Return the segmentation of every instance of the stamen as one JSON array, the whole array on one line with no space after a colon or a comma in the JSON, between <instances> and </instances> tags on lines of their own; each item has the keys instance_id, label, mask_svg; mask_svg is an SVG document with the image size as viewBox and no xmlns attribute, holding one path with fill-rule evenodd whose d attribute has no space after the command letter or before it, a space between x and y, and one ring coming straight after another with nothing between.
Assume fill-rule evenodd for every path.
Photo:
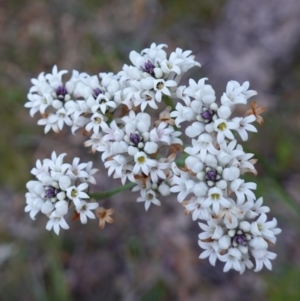
<instances>
[{"instance_id":1,"label":"stamen","mask_svg":"<svg viewBox=\"0 0 300 301\"><path fill-rule=\"evenodd\" d=\"M208 109L204 111L200 114L203 119L204 119L205 123L210 123L212 121L214 113L214 111Z\"/></svg>"},{"instance_id":2,"label":"stamen","mask_svg":"<svg viewBox=\"0 0 300 301\"><path fill-rule=\"evenodd\" d=\"M145 72L150 74L150 75L154 77L155 76L154 71L155 66L148 60L145 64L144 67L141 67L141 70Z\"/></svg>"},{"instance_id":3,"label":"stamen","mask_svg":"<svg viewBox=\"0 0 300 301\"><path fill-rule=\"evenodd\" d=\"M58 99L60 100L64 100L65 97L68 93L67 88L66 90L65 86L59 86L56 90L56 94Z\"/></svg>"},{"instance_id":4,"label":"stamen","mask_svg":"<svg viewBox=\"0 0 300 301\"><path fill-rule=\"evenodd\" d=\"M44 198L48 199L55 198L56 196L60 191L61 190L52 186L44 186L45 190Z\"/></svg>"},{"instance_id":5,"label":"stamen","mask_svg":"<svg viewBox=\"0 0 300 301\"><path fill-rule=\"evenodd\" d=\"M97 98L99 94L103 94L102 90L100 88L96 88L94 89L93 90L93 97L96 99Z\"/></svg>"}]
</instances>

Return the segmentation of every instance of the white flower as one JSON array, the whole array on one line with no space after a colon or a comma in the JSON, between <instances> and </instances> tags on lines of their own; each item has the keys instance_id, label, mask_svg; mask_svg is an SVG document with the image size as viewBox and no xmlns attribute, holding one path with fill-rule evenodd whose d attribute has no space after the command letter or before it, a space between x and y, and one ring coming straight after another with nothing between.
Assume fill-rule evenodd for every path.
<instances>
[{"instance_id":1,"label":"white flower","mask_svg":"<svg viewBox=\"0 0 300 301\"><path fill-rule=\"evenodd\" d=\"M150 48L146 48L141 51L141 52L142 55L146 54L150 59L150 60L154 61L156 60L161 61L165 59L167 54L166 53L162 48L168 47L167 46L166 44L162 44L156 45L156 43L152 43L150 46Z\"/></svg>"},{"instance_id":2,"label":"white flower","mask_svg":"<svg viewBox=\"0 0 300 301\"><path fill-rule=\"evenodd\" d=\"M81 206L81 199L89 199L89 196L82 190L85 190L88 186L88 184L87 183L83 183L78 186L72 186L68 188L66 192L69 199L72 200L76 208Z\"/></svg>"},{"instance_id":3,"label":"white flower","mask_svg":"<svg viewBox=\"0 0 300 301\"><path fill-rule=\"evenodd\" d=\"M30 108L30 115L32 118L35 114L35 113L39 111L42 114L44 114L47 108L52 105L52 102L53 100L50 94L44 94L43 92L43 95L35 94L30 94L30 92L27 96L29 102L25 103L25 105L23 105L27 108Z\"/></svg>"},{"instance_id":4,"label":"white flower","mask_svg":"<svg viewBox=\"0 0 300 301\"><path fill-rule=\"evenodd\" d=\"M122 185L124 185L128 177L129 181L133 182L137 182L136 181L134 177L134 175L132 171L133 167L131 164L125 164L122 170L121 181ZM118 178L120 177L116 174L114 174L113 178Z\"/></svg>"},{"instance_id":5,"label":"white flower","mask_svg":"<svg viewBox=\"0 0 300 301\"><path fill-rule=\"evenodd\" d=\"M181 132L179 131L174 131L172 132L171 133L171 144L178 144L183 145L183 143L181 139L177 137L180 136L181 136Z\"/></svg>"},{"instance_id":6,"label":"white flower","mask_svg":"<svg viewBox=\"0 0 300 301\"><path fill-rule=\"evenodd\" d=\"M231 243L231 237L229 235L225 235L223 236L218 240L219 248L222 250L226 250L230 247Z\"/></svg>"},{"instance_id":7,"label":"white flower","mask_svg":"<svg viewBox=\"0 0 300 301\"><path fill-rule=\"evenodd\" d=\"M63 160L63 159L66 155L66 153L63 153L57 156L55 151L53 151L51 155L51 159L46 159L44 160L47 165L48 165L50 169L50 173L53 178L56 179L65 173L66 171L70 166L70 164L65 163L64 165Z\"/></svg>"},{"instance_id":8,"label":"white flower","mask_svg":"<svg viewBox=\"0 0 300 301\"><path fill-rule=\"evenodd\" d=\"M176 193L180 192L179 193L177 197L179 203L180 202L181 203L187 196L189 194L192 192L195 184L195 182L188 177L190 176L186 173L182 173L180 177L179 177L175 175L173 177L173 185L170 189L171 192Z\"/></svg>"},{"instance_id":9,"label":"white flower","mask_svg":"<svg viewBox=\"0 0 300 301\"><path fill-rule=\"evenodd\" d=\"M24 210L25 212L29 212L30 218L34 220L36 215L41 209L43 204L44 204L44 200L40 197L36 196L34 193L28 192L25 194L26 200L26 204L27 204Z\"/></svg>"},{"instance_id":10,"label":"white flower","mask_svg":"<svg viewBox=\"0 0 300 301\"><path fill-rule=\"evenodd\" d=\"M123 129L120 129L115 121L112 121L109 128L106 124L103 124L102 131L106 133L107 133L103 138L103 142L105 141L112 140L119 141L123 140L124 136L124 132Z\"/></svg>"},{"instance_id":11,"label":"white flower","mask_svg":"<svg viewBox=\"0 0 300 301\"><path fill-rule=\"evenodd\" d=\"M191 68L195 66L201 67L200 63L196 62L194 59L194 55L191 55L192 51L188 50L184 51L180 48L176 48L175 52L171 53L170 58L173 56L177 58L179 58L183 60L183 61L180 65L180 67L183 74Z\"/></svg>"},{"instance_id":12,"label":"white flower","mask_svg":"<svg viewBox=\"0 0 300 301\"><path fill-rule=\"evenodd\" d=\"M150 140L154 142L163 142L169 145L171 144L171 138L170 134L175 131L174 130L174 129L165 122L161 122L158 126L158 127L153 128L150 132Z\"/></svg>"},{"instance_id":13,"label":"white flower","mask_svg":"<svg viewBox=\"0 0 300 301\"><path fill-rule=\"evenodd\" d=\"M65 200L60 200L54 204L54 211L51 213L50 218L55 217L62 217L66 215L68 211L68 202L64 201Z\"/></svg>"},{"instance_id":14,"label":"white flower","mask_svg":"<svg viewBox=\"0 0 300 301\"><path fill-rule=\"evenodd\" d=\"M172 72L177 73L175 74L179 75L181 74L181 70L179 66L180 62L181 64L183 60L180 59L175 57L173 54L173 56L171 55L169 60L163 60L160 65L163 72L168 75Z\"/></svg>"},{"instance_id":15,"label":"white flower","mask_svg":"<svg viewBox=\"0 0 300 301\"><path fill-rule=\"evenodd\" d=\"M88 177L88 175L86 171L84 169L86 168L87 164L88 163L80 163L79 165L80 159L81 158L76 157L75 159L74 157L72 164L69 168L67 172L67 174L72 180L76 180L78 178L84 178Z\"/></svg>"},{"instance_id":16,"label":"white flower","mask_svg":"<svg viewBox=\"0 0 300 301\"><path fill-rule=\"evenodd\" d=\"M158 187L158 193L159 191L160 195L164 196L167 196L171 194L170 190L170 186L168 185L163 181Z\"/></svg>"},{"instance_id":17,"label":"white flower","mask_svg":"<svg viewBox=\"0 0 300 301\"><path fill-rule=\"evenodd\" d=\"M61 82L62 75L63 75L69 72L66 70L62 70L58 72L58 69L56 65L54 65L52 70L52 74L46 74L45 78L47 79L51 87L53 87L55 89L59 87L62 83Z\"/></svg>"},{"instance_id":18,"label":"white flower","mask_svg":"<svg viewBox=\"0 0 300 301\"><path fill-rule=\"evenodd\" d=\"M220 150L218 154L217 155L218 161L220 164L220 165L224 166L228 164L230 165L237 166L239 165L239 161L238 161L237 157L244 155L244 152L241 150L236 148L237 144L237 140L233 140L228 143L225 140L224 142L220 144Z\"/></svg>"},{"instance_id":19,"label":"white flower","mask_svg":"<svg viewBox=\"0 0 300 301\"><path fill-rule=\"evenodd\" d=\"M219 144L223 143L225 139L225 137L231 140L234 140L234 137L231 131L232 129L236 129L238 128L238 124L235 122L229 122L224 119L218 119L214 121L214 129L217 133L217 140Z\"/></svg>"},{"instance_id":20,"label":"white flower","mask_svg":"<svg viewBox=\"0 0 300 301\"><path fill-rule=\"evenodd\" d=\"M204 240L209 239L217 240L221 238L222 237L224 233L224 229L219 225L218 221L212 219L207 221L207 224L201 223L199 222L198 224L203 231L198 236L200 240Z\"/></svg>"},{"instance_id":21,"label":"white flower","mask_svg":"<svg viewBox=\"0 0 300 301\"><path fill-rule=\"evenodd\" d=\"M217 116L218 114L219 118L226 119L228 119L230 116L232 112L230 108L230 107L223 105L219 107L217 111Z\"/></svg>"},{"instance_id":22,"label":"white flower","mask_svg":"<svg viewBox=\"0 0 300 301\"><path fill-rule=\"evenodd\" d=\"M242 259L241 257L240 263L241 267L240 274L243 274L247 266L248 269L252 269L254 265L250 259L249 260L249 255L247 254L242 254Z\"/></svg>"},{"instance_id":23,"label":"white flower","mask_svg":"<svg viewBox=\"0 0 300 301\"><path fill-rule=\"evenodd\" d=\"M175 123L177 127L180 127L180 123L184 122L185 121L190 121L194 119L195 119L195 114L192 108L184 106L180 103L177 103L176 106L176 111L171 112L170 115L171 117L175 118Z\"/></svg>"},{"instance_id":24,"label":"white flower","mask_svg":"<svg viewBox=\"0 0 300 301\"><path fill-rule=\"evenodd\" d=\"M93 178L93 174L94 174L100 169L96 169L92 168L93 166L93 162L91 161L87 163L85 170L87 174L87 176L83 178L80 179L85 182L89 182L95 185L96 183L96 181L94 177Z\"/></svg>"},{"instance_id":25,"label":"white flower","mask_svg":"<svg viewBox=\"0 0 300 301\"><path fill-rule=\"evenodd\" d=\"M232 205L228 208L225 207L220 209L219 213L216 215L215 216L216 220L223 220L224 224L225 224L227 229L235 229L238 225L238 220L243 218L244 216L244 211L237 207L234 202L233 200L228 198L231 204Z\"/></svg>"},{"instance_id":26,"label":"white flower","mask_svg":"<svg viewBox=\"0 0 300 301\"><path fill-rule=\"evenodd\" d=\"M91 97L89 99L91 102L90 106L92 110L93 113L100 111L104 114L110 109L115 109L117 106L115 102L109 99L111 98L110 94L106 92L105 94L100 93L97 97L96 99L95 99Z\"/></svg>"},{"instance_id":27,"label":"white flower","mask_svg":"<svg viewBox=\"0 0 300 301\"><path fill-rule=\"evenodd\" d=\"M193 139L192 140L192 147L189 147L185 148L185 152L191 155L195 155L195 154L199 153L199 156L202 162L204 162L207 154L208 153L215 155L218 155L219 151L214 147L213 143L213 139L210 134L204 133L199 136L197 140Z\"/></svg>"},{"instance_id":28,"label":"white flower","mask_svg":"<svg viewBox=\"0 0 300 301\"><path fill-rule=\"evenodd\" d=\"M244 153L236 158L238 161L238 166L240 169L242 174L249 171L257 175L256 168L255 170L254 164L255 164L257 160L255 159L250 159L255 155L250 153L246 153L242 152ZM243 149L241 145L237 145L236 149L243 151Z\"/></svg>"},{"instance_id":29,"label":"white flower","mask_svg":"<svg viewBox=\"0 0 300 301\"><path fill-rule=\"evenodd\" d=\"M224 168L222 175L223 179L226 181L232 181L236 179L240 176L240 171L237 167L231 166L232 167Z\"/></svg>"},{"instance_id":30,"label":"white flower","mask_svg":"<svg viewBox=\"0 0 300 301\"><path fill-rule=\"evenodd\" d=\"M164 172L166 169L170 167L170 163L168 162L160 162L158 161L156 166L152 167L150 171L150 177L153 183L158 183L159 179L166 179L166 176Z\"/></svg>"},{"instance_id":31,"label":"white flower","mask_svg":"<svg viewBox=\"0 0 300 301\"><path fill-rule=\"evenodd\" d=\"M151 123L151 117L149 114L141 112L136 115L134 111L130 111L128 115L129 116L125 116L121 119L124 121L125 125L125 132L128 133L133 132L136 130L140 132L140 133L149 132L149 130Z\"/></svg>"},{"instance_id":32,"label":"white flower","mask_svg":"<svg viewBox=\"0 0 300 301\"><path fill-rule=\"evenodd\" d=\"M57 119L55 114L50 114L39 120L37 124L40 125L45 126L44 131L45 135L46 134L52 129L54 132L59 133L59 129L57 124L56 121Z\"/></svg>"},{"instance_id":33,"label":"white flower","mask_svg":"<svg viewBox=\"0 0 300 301\"><path fill-rule=\"evenodd\" d=\"M137 52L135 51L131 51L129 55L129 58L132 63L134 66L139 68L140 69L146 64L147 60L146 58Z\"/></svg>"},{"instance_id":34,"label":"white flower","mask_svg":"<svg viewBox=\"0 0 300 301\"><path fill-rule=\"evenodd\" d=\"M199 135L203 132L205 128L205 124L201 122L197 122L197 121L193 123L186 128L185 133L188 137L193 138Z\"/></svg>"},{"instance_id":35,"label":"white flower","mask_svg":"<svg viewBox=\"0 0 300 301\"><path fill-rule=\"evenodd\" d=\"M134 174L138 174L141 170L145 175L148 175L150 171L150 169L148 169L157 165L157 163L155 160L151 159L150 160L144 152L137 152L134 156L135 166L134 164L133 172Z\"/></svg>"},{"instance_id":36,"label":"white flower","mask_svg":"<svg viewBox=\"0 0 300 301\"><path fill-rule=\"evenodd\" d=\"M84 142L84 146L87 147L91 147L92 149L92 153L95 153L99 145L100 146L102 142L103 135L102 133L98 133L98 134L93 133L93 134L90 138L90 139Z\"/></svg>"},{"instance_id":37,"label":"white flower","mask_svg":"<svg viewBox=\"0 0 300 301\"><path fill-rule=\"evenodd\" d=\"M121 178L123 174L123 171L122 173L125 164L127 164L127 159L125 156L121 155L116 155L110 160L105 162L105 167L108 168L108 176L110 176L115 172L114 178Z\"/></svg>"},{"instance_id":38,"label":"white flower","mask_svg":"<svg viewBox=\"0 0 300 301\"><path fill-rule=\"evenodd\" d=\"M189 85L186 89L184 93L198 100L207 105L208 105L214 102L216 98L215 93L211 85L206 85L205 82L208 78L202 78L197 83L192 79L189 80Z\"/></svg>"},{"instance_id":39,"label":"white flower","mask_svg":"<svg viewBox=\"0 0 300 301\"><path fill-rule=\"evenodd\" d=\"M255 195L250 189L255 190L257 187L256 183L251 182L245 183L245 181L241 179L236 179L232 181L230 185L231 190L236 194L238 202L241 204L245 201L245 199L246 195L248 199L252 199L253 200L256 198Z\"/></svg>"},{"instance_id":40,"label":"white flower","mask_svg":"<svg viewBox=\"0 0 300 301\"><path fill-rule=\"evenodd\" d=\"M222 190L216 187L214 187L208 190L208 196L203 203L203 207L207 207L212 206L212 208L215 214L219 214L217 213L219 212L221 207L225 207L227 208L231 206L230 202L224 197L223 196Z\"/></svg>"},{"instance_id":41,"label":"white flower","mask_svg":"<svg viewBox=\"0 0 300 301\"><path fill-rule=\"evenodd\" d=\"M199 182L201 183L196 183L193 189L193 193L198 197L203 197L207 195L207 192L209 188L205 182Z\"/></svg>"},{"instance_id":42,"label":"white flower","mask_svg":"<svg viewBox=\"0 0 300 301\"><path fill-rule=\"evenodd\" d=\"M209 242L204 242L200 240L199 239L198 243L201 248L205 250L200 254L199 258L202 259L203 259L208 257L211 265L215 266L216 261L219 256L219 248L218 243L217 241Z\"/></svg>"},{"instance_id":43,"label":"white flower","mask_svg":"<svg viewBox=\"0 0 300 301\"><path fill-rule=\"evenodd\" d=\"M257 199L255 203L253 201L253 204L249 210L246 215L246 217L252 219L263 213L265 213L270 212L270 208L267 206L262 206L263 204L263 198L261 197L258 199Z\"/></svg>"},{"instance_id":44,"label":"white flower","mask_svg":"<svg viewBox=\"0 0 300 301\"><path fill-rule=\"evenodd\" d=\"M96 134L98 134L101 129L101 128L105 122L106 118L102 115L97 112L91 116L91 122L88 123L85 128L88 131L94 130L92 131Z\"/></svg>"},{"instance_id":45,"label":"white flower","mask_svg":"<svg viewBox=\"0 0 300 301\"><path fill-rule=\"evenodd\" d=\"M253 115L253 114L243 118L239 117L237 117L233 118L232 121L237 123L238 124L238 128L236 128L236 130L240 136L243 141L249 140L248 139L248 135L247 131L253 132L257 132L257 130L253 125L249 124L257 120L256 119L255 115Z\"/></svg>"},{"instance_id":46,"label":"white flower","mask_svg":"<svg viewBox=\"0 0 300 301\"><path fill-rule=\"evenodd\" d=\"M155 98L159 103L161 100L163 95L171 96L170 88L174 87L178 84L176 82L172 80L168 80L166 81L162 79L156 79L158 80L154 80L153 85L154 90L156 91L155 94Z\"/></svg>"},{"instance_id":47,"label":"white flower","mask_svg":"<svg viewBox=\"0 0 300 301\"><path fill-rule=\"evenodd\" d=\"M31 171L31 173L37 177L39 179L43 174L48 173L48 165L43 160L43 164L40 160L37 160L36 163L36 167L34 167Z\"/></svg>"},{"instance_id":48,"label":"white flower","mask_svg":"<svg viewBox=\"0 0 300 301\"><path fill-rule=\"evenodd\" d=\"M161 202L156 198L156 194L153 190L149 189L151 190L141 190L141 197L139 197L137 198L137 202L145 202L145 210L147 211L149 208L151 204L156 204L154 205L160 206L161 204Z\"/></svg>"},{"instance_id":49,"label":"white flower","mask_svg":"<svg viewBox=\"0 0 300 301\"><path fill-rule=\"evenodd\" d=\"M242 255L242 253L236 248L230 248L226 254L224 255L220 255L219 258L221 261L226 262L226 263L223 270L225 272L229 271L231 269L235 269L233 270L239 271L241 270L241 266L240 262Z\"/></svg>"},{"instance_id":50,"label":"white flower","mask_svg":"<svg viewBox=\"0 0 300 301\"><path fill-rule=\"evenodd\" d=\"M185 207L188 211L192 212L192 217L193 221L198 220L196 219L209 220L211 216L211 213L209 209L208 208L204 208L203 209L202 204L205 198L203 197L197 197L199 198L195 198L194 201L186 205Z\"/></svg>"},{"instance_id":51,"label":"white flower","mask_svg":"<svg viewBox=\"0 0 300 301\"><path fill-rule=\"evenodd\" d=\"M72 133L74 134L76 130L78 130L80 128L84 128L84 127L89 121L89 119L83 116L79 116L75 121L74 119L74 123L71 129Z\"/></svg>"},{"instance_id":52,"label":"white flower","mask_svg":"<svg viewBox=\"0 0 300 301\"><path fill-rule=\"evenodd\" d=\"M94 219L95 219L95 215L91 210L97 209L96 208L100 205L96 202L88 203L85 201L81 201L80 204L80 206L76 207L76 211L80 214L80 217L81 223L86 224L87 222L87 218Z\"/></svg>"},{"instance_id":53,"label":"white flower","mask_svg":"<svg viewBox=\"0 0 300 301\"><path fill-rule=\"evenodd\" d=\"M36 80L34 77L31 81L33 85L30 89L29 92L30 93L41 93L39 94L46 93L51 93L52 89L45 77L44 72L41 72Z\"/></svg>"},{"instance_id":54,"label":"white flower","mask_svg":"<svg viewBox=\"0 0 300 301\"><path fill-rule=\"evenodd\" d=\"M53 227L54 232L58 235L59 235L60 229L60 227L64 229L69 229L69 227L64 218L65 217L57 216L52 216L47 223L46 228L49 232Z\"/></svg>"},{"instance_id":55,"label":"white flower","mask_svg":"<svg viewBox=\"0 0 300 301\"><path fill-rule=\"evenodd\" d=\"M154 142L149 142L150 141L146 142L146 143L144 147L144 151L148 154L155 154L157 152L158 148L158 144Z\"/></svg>"},{"instance_id":56,"label":"white flower","mask_svg":"<svg viewBox=\"0 0 300 301\"><path fill-rule=\"evenodd\" d=\"M65 106L64 106L67 111L67 115L72 115L75 123L78 122L79 117L83 117L80 115L86 114L84 115L90 114L92 113L91 109L88 105L87 101L73 101L71 100L67 102L66 101Z\"/></svg>"},{"instance_id":57,"label":"white flower","mask_svg":"<svg viewBox=\"0 0 300 301\"><path fill-rule=\"evenodd\" d=\"M237 82L235 81L229 81L226 88L226 91L221 98L221 103L224 105L231 106L237 104L245 104L247 103L247 99L257 94L256 91L252 90L248 90L249 86L249 82L244 82L242 86Z\"/></svg>"},{"instance_id":58,"label":"white flower","mask_svg":"<svg viewBox=\"0 0 300 301\"><path fill-rule=\"evenodd\" d=\"M197 156L188 156L185 161L185 163L188 169L195 173L197 173L203 170L204 166L204 165L201 161ZM188 153L187 150L186 152Z\"/></svg>"},{"instance_id":59,"label":"white flower","mask_svg":"<svg viewBox=\"0 0 300 301\"><path fill-rule=\"evenodd\" d=\"M256 264L256 268L253 270L256 272L260 271L263 267L264 265L270 270L272 270L272 264L270 260L274 260L277 256L275 253L268 251L265 249L261 250L252 250L252 252L251 252L255 259Z\"/></svg>"},{"instance_id":60,"label":"white flower","mask_svg":"<svg viewBox=\"0 0 300 301\"><path fill-rule=\"evenodd\" d=\"M249 241L249 245L252 249L253 250L266 250L268 248L268 244L264 238L260 236L255 236Z\"/></svg>"},{"instance_id":61,"label":"white flower","mask_svg":"<svg viewBox=\"0 0 300 301\"><path fill-rule=\"evenodd\" d=\"M147 106L148 104L151 108L155 109L159 108L158 107L155 101L155 95L152 91L146 90L140 94L140 96L136 95L138 96L134 98L134 106L138 106L141 105L141 111L143 112Z\"/></svg>"},{"instance_id":62,"label":"white flower","mask_svg":"<svg viewBox=\"0 0 300 301\"><path fill-rule=\"evenodd\" d=\"M251 234L261 236L266 239L275 244L276 240L275 234L276 235L280 233L281 233L281 229L277 228L275 228L277 225L277 221L274 217L272 221L267 222L267 218L266 214L262 213L258 219L254 222L251 223Z\"/></svg>"}]
</instances>

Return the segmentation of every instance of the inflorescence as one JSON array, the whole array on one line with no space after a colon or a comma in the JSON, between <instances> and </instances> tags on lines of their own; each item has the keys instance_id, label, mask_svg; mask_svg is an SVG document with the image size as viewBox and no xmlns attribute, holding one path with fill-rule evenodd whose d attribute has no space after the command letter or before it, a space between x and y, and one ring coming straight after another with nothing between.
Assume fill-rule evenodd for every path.
<instances>
[{"instance_id":1,"label":"inflorescence","mask_svg":"<svg viewBox=\"0 0 300 301\"><path fill-rule=\"evenodd\" d=\"M131 51L129 57L132 65L124 65L120 73L102 73L92 76L74 70L69 81L63 81L62 77L67 71L59 71L55 65L49 74L41 73L32 83L25 106L33 117L38 111L42 117L37 124L44 126L45 133L51 131L60 132L66 123L74 134L79 128L90 138L83 144L91 149L93 153L99 152L109 175L120 179L123 185L128 181L134 183L133 191L140 191L136 202L143 202L146 210L152 205L161 205L161 198L175 192L178 201L192 217L193 221L200 220L199 246L204 250L199 257L209 259L210 264L215 265L217 259L225 263L224 272L233 269L241 273L255 266L255 271L261 270L264 265L271 270L271 261L277 255L267 249L276 243L276 235L280 233L276 219L267 222L268 207L263 205L262 197L256 198L254 191L257 185L241 178L247 171L256 175L255 160L252 153L246 153L239 141L248 141L248 132L258 132L252 122L263 123L260 114L265 110L253 102L244 117L232 117L236 105L246 105L249 98L257 94L249 88L249 83L245 82L241 85L235 81L229 81L219 103L211 85L206 83L207 77L196 81L189 79L188 86L179 85L182 75L194 66L201 67L190 51L184 51L178 48L168 56L164 49L166 45L153 44L141 52ZM92 168L92 162L79 163L80 158L74 158L72 164L62 162L65 154L57 155L54 151L50 159L38 160L31 172L37 180L27 182L26 204L25 210L33 220L39 211L48 216L47 231L52 229L59 235L60 228L69 229L65 216L73 209L73 218L85 223L90 218L95 218L94 210L100 221L99 225L102 229L106 221L111 223L113 209L98 208L98 203L89 197L89 183L96 184L93 174L98 170ZM183 122L186 126L185 135L190 141L189 146L183 146L180 129ZM184 166L180 166L177 155L185 155ZM160 109L167 104L157 117L151 109Z\"/></svg>"}]
</instances>

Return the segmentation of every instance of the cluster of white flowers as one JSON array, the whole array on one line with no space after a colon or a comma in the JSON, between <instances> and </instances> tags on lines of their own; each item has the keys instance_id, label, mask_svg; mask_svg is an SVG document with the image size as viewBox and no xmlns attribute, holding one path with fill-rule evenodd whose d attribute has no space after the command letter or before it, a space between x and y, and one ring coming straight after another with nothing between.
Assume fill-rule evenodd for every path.
<instances>
[{"instance_id":1,"label":"cluster of white flowers","mask_svg":"<svg viewBox=\"0 0 300 301\"><path fill-rule=\"evenodd\" d=\"M170 115L175 118L175 123L179 127L182 122L193 122L186 128L185 135L191 138L191 145L184 150L188 155L185 161L186 167L183 171L174 164L171 192L178 193L177 199L184 205L187 211L192 213L193 220L202 220L207 223L198 223L202 231L199 235L199 246L206 250L200 254L200 258L209 257L210 264L215 265L217 259L226 263L224 267L225 272L231 269L244 273L246 267L252 268L251 254L256 263L255 271L261 270L264 264L268 269L271 269L270 259L274 259L277 255L267 250L269 245L276 243L276 235L282 231L276 227L277 222L275 218L268 222L266 214L270 209L266 206L262 206L263 202L262 198L257 199L253 192L256 188L256 184L252 182L246 182L239 177L247 172L255 173L253 154L245 153L242 146L236 140L237 134L245 142L248 138L248 132L257 132L256 128L252 124L256 119L254 114L244 117L231 117L236 104L247 104L247 99L257 93L249 89L248 81L241 85L235 81L230 81L227 85L226 92L222 95L219 106L216 102L216 97L213 88L205 83L206 77L196 82L190 78L188 87L182 86L177 88L177 97L183 101L184 105L178 102L175 110Z\"/></svg>"},{"instance_id":2,"label":"cluster of white flowers","mask_svg":"<svg viewBox=\"0 0 300 301\"><path fill-rule=\"evenodd\" d=\"M43 116L37 123L45 127L45 134L51 130L59 132L65 124L71 127L73 133L80 128L90 136L84 145L91 148L93 153L99 152L109 175L120 179L123 185L128 181L136 184L132 191L139 191L138 202L143 202L147 211L151 204L160 205L160 198L176 192L178 201L183 204L187 212L191 212L193 220L202 220L206 223L199 223L202 231L199 235L199 246L205 250L199 258L209 257L210 263L214 265L217 259L226 262L224 270L234 269L242 273L246 268L253 268L251 257L255 259L257 272L265 265L271 270L270 260L277 256L266 249L276 241L275 235L280 233L280 229L276 228L277 219L267 222L268 207L262 205L262 197L257 200L253 192L257 188L255 183L247 183L239 177L247 172L255 173L253 154L247 154L237 141L238 135L245 142L248 138L248 132L257 132L252 123L259 119L254 108L246 117L231 117L234 109L239 104L247 104L247 100L257 93L249 89L248 81L241 85L235 81L230 80L218 106L214 89L206 83L206 77L197 82L190 78L188 86L178 86L182 77L190 68L201 65L195 61L190 51L183 51L178 48L168 56L164 49L167 45L158 45L154 44L138 53L132 50L129 57L132 65L124 65L120 73L102 73L92 76L74 70L70 79L64 83L61 76L68 71L59 71L55 65L51 74L41 73L37 79L32 79L33 87L30 89L25 107L29 108L31 116L38 112ZM53 228L58 235L59 227L68 228L64 218L70 207L74 206L83 223L95 215L90 211L98 207L98 203L87 203L84 199L90 198L86 192L89 182L95 184L91 162L87 164L79 164L79 159L75 158L72 165L62 163L63 155L57 156L54 152L51 160L37 161L37 167L31 171L39 181L31 181L26 185L29 191L26 195L27 206L25 210L29 211L32 218L40 211L50 217L47 229ZM175 155L183 150L179 129L184 122L190 122L185 131L186 136L191 138L191 145L183 149L188 155L185 161L185 167L177 167ZM157 116L149 111L176 100L176 108L172 111L169 106ZM84 183L76 186L78 180Z\"/></svg>"},{"instance_id":3,"label":"cluster of white flowers","mask_svg":"<svg viewBox=\"0 0 300 301\"><path fill-rule=\"evenodd\" d=\"M98 207L98 203L94 202L87 202L90 198L87 193L89 186L88 182L94 184L96 183L93 174L98 170L92 168L92 162L84 163L80 163L80 158L74 158L72 164L64 163L63 159L66 154L60 154L58 157L54 151L50 159L38 160L35 167L30 171L38 180L32 180L27 183L26 203L25 212L29 212L31 218L34 219L38 212L41 212L50 218L46 226L47 231L52 229L59 235L60 227L67 230L69 227L65 220L65 218L70 208L75 207L75 215L77 214L83 224L87 223L87 218L96 218L92 211Z\"/></svg>"}]
</instances>

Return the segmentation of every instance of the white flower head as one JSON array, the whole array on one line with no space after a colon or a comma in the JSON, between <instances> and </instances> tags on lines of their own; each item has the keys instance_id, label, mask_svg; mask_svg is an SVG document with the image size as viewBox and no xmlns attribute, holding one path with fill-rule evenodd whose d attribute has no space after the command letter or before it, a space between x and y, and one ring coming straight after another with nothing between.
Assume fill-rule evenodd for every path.
<instances>
[{"instance_id":1,"label":"white flower head","mask_svg":"<svg viewBox=\"0 0 300 301\"><path fill-rule=\"evenodd\" d=\"M86 190L88 186L88 184L87 183L83 183L78 186L72 186L67 189L67 195L69 199L73 201L73 202L76 207L80 207L81 205L81 199L89 199L89 198L88 194L83 191Z\"/></svg>"},{"instance_id":2,"label":"white flower head","mask_svg":"<svg viewBox=\"0 0 300 301\"><path fill-rule=\"evenodd\" d=\"M98 203L94 202L88 203L85 201L81 201L79 206L75 208L77 209L76 210L79 214L81 223L86 224L87 222L87 218L94 219L95 219L95 214L90 210L95 210L99 205Z\"/></svg>"},{"instance_id":3,"label":"white flower head","mask_svg":"<svg viewBox=\"0 0 300 301\"><path fill-rule=\"evenodd\" d=\"M146 212L149 208L151 204L156 204L154 205L160 206L161 204L161 202L157 199L155 191L151 190L141 190L141 197L138 197L137 202L144 202L145 206L145 208Z\"/></svg>"},{"instance_id":4,"label":"white flower head","mask_svg":"<svg viewBox=\"0 0 300 301\"><path fill-rule=\"evenodd\" d=\"M134 156L135 166L134 164L133 172L134 174L138 174L141 170L145 175L148 175L150 171L150 168L156 166L157 164L157 162L155 160L151 159L150 160L144 152L137 152Z\"/></svg>"}]
</instances>

